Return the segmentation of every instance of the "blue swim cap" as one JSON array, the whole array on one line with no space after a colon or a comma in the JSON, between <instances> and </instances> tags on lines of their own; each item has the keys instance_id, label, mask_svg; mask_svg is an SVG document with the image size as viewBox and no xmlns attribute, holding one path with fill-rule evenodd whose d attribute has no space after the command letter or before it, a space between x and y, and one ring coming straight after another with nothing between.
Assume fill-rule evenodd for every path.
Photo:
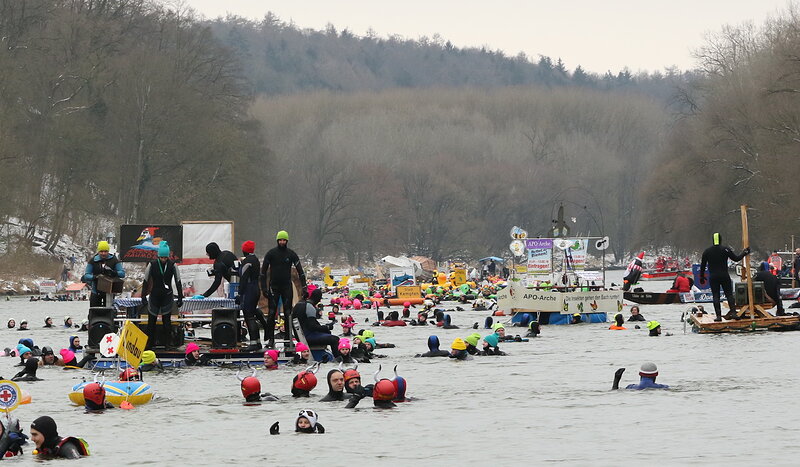
<instances>
[{"instance_id":1,"label":"blue swim cap","mask_svg":"<svg viewBox=\"0 0 800 467\"><path fill-rule=\"evenodd\" d=\"M170 255L170 248L167 242L162 240L159 244L158 249L158 257L169 257Z\"/></svg>"},{"instance_id":2,"label":"blue swim cap","mask_svg":"<svg viewBox=\"0 0 800 467\"><path fill-rule=\"evenodd\" d=\"M439 351L440 342L438 336L434 335L430 335L428 339L428 347L430 351Z\"/></svg>"},{"instance_id":3,"label":"blue swim cap","mask_svg":"<svg viewBox=\"0 0 800 467\"><path fill-rule=\"evenodd\" d=\"M497 334L495 332L484 337L483 340L492 347L497 347L497 346L499 342L499 338Z\"/></svg>"}]
</instances>

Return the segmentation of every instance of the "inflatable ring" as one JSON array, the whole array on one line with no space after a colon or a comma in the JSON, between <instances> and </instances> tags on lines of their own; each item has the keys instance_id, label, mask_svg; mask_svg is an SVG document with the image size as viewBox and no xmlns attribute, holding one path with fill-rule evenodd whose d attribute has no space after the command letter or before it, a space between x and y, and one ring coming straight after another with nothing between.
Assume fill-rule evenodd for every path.
<instances>
[{"instance_id":1,"label":"inflatable ring","mask_svg":"<svg viewBox=\"0 0 800 467\"><path fill-rule=\"evenodd\" d=\"M505 316L505 314L502 310L498 310L493 313L493 316Z\"/></svg>"},{"instance_id":2,"label":"inflatable ring","mask_svg":"<svg viewBox=\"0 0 800 467\"><path fill-rule=\"evenodd\" d=\"M126 400L135 406L146 404L152 400L154 393L151 386L145 382L137 381L106 381L103 385L106 391L106 400L110 402L115 406L119 407L122 402ZM74 386L69 395L71 402L82 407L85 403L83 392L83 388L92 382L83 382Z\"/></svg>"}]
</instances>

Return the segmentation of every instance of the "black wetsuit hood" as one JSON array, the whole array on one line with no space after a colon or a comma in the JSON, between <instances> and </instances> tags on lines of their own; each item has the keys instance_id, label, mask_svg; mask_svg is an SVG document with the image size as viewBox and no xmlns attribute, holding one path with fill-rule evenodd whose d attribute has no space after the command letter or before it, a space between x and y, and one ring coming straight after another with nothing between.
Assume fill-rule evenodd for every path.
<instances>
[{"instance_id":1,"label":"black wetsuit hood","mask_svg":"<svg viewBox=\"0 0 800 467\"><path fill-rule=\"evenodd\" d=\"M221 251L221 250L217 243L213 242L210 243L206 245L206 252L210 259L216 259L219 255Z\"/></svg>"},{"instance_id":2,"label":"black wetsuit hood","mask_svg":"<svg viewBox=\"0 0 800 467\"><path fill-rule=\"evenodd\" d=\"M337 372L342 373L342 371L337 369L330 369L327 375L327 381L329 392L319 401L342 401L346 399L344 390L340 391L335 391L332 387L331 382L331 378L333 374Z\"/></svg>"}]
</instances>

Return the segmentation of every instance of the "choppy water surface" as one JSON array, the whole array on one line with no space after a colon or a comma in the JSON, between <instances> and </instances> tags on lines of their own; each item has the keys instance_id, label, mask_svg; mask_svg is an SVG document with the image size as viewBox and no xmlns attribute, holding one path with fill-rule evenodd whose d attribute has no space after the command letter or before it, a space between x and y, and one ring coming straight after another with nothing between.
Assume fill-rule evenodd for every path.
<instances>
[{"instance_id":1,"label":"choppy water surface","mask_svg":"<svg viewBox=\"0 0 800 467\"><path fill-rule=\"evenodd\" d=\"M800 332L707 336L683 332L680 316L686 305L641 306L644 317L659 320L670 336L648 338L646 330L608 331L607 325L544 326L542 336L527 343L507 343L501 346L508 357L478 357L468 362L412 357L426 349L426 336L436 332L445 347L456 337L468 336L473 322L483 323L486 312L452 312L453 322L463 329L443 330L432 327L374 328L379 342L395 342L396 348L378 350L388 357L358 367L367 380L380 362L386 370L398 363L400 372L408 381L408 394L418 399L392 410L375 410L366 399L357 410L345 410L340 403L316 402L327 391L323 376L332 365L323 365L318 386L311 399L291 399L289 389L296 367L259 373L263 389L281 396L283 401L244 407L233 369L194 368L147 375L148 382L157 389L159 400L131 411L116 410L93 416L70 404L66 394L81 377L91 378L91 372L44 368L38 374L46 381L19 384L33 395L33 403L16 409L27 433L32 419L45 414L55 417L61 433L83 436L89 443L94 456L79 462L100 465L134 465L170 463L204 465L268 463L272 465L351 465L355 462L399 465L418 460L430 465L524 464L547 463L590 465L693 464L790 465L797 464L800 412L795 406L800 374L796 363L800 348ZM33 337L38 346L66 347L69 331L41 329L45 315L53 316L57 324L65 314L80 319L86 315L87 303L29 302L19 299L0 302L0 319L27 319L33 329L29 334L0 328L0 346L13 346L22 335ZM627 367L623 385L638 380L638 367L644 360L658 363L659 381L675 388L668 391L609 391L615 368ZM325 435L297 435L291 432L297 411L306 407L319 411ZM0 374L10 379L17 359L0 358ZM279 419L283 434L270 437L266 428ZM645 283L645 290L664 291L669 283ZM359 323L373 313L353 312ZM23 462L30 463L30 447Z\"/></svg>"}]
</instances>

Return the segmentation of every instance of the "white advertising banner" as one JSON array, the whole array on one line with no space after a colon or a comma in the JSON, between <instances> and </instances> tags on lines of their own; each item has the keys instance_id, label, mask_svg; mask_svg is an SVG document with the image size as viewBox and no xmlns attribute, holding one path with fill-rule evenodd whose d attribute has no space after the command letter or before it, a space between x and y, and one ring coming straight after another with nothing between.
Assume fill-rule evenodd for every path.
<instances>
[{"instance_id":1,"label":"white advertising banner","mask_svg":"<svg viewBox=\"0 0 800 467\"><path fill-rule=\"evenodd\" d=\"M211 242L216 242L222 250L229 250L239 255L234 247L234 223L230 221L214 222L182 222L183 240L183 261L178 265L183 285L188 288L192 288L197 295L204 292L213 284L213 278L209 277L207 273L213 262L206 254L206 245ZM221 297L225 296L225 291L228 282L224 280L222 285L217 291L215 295Z\"/></svg>"}]
</instances>

